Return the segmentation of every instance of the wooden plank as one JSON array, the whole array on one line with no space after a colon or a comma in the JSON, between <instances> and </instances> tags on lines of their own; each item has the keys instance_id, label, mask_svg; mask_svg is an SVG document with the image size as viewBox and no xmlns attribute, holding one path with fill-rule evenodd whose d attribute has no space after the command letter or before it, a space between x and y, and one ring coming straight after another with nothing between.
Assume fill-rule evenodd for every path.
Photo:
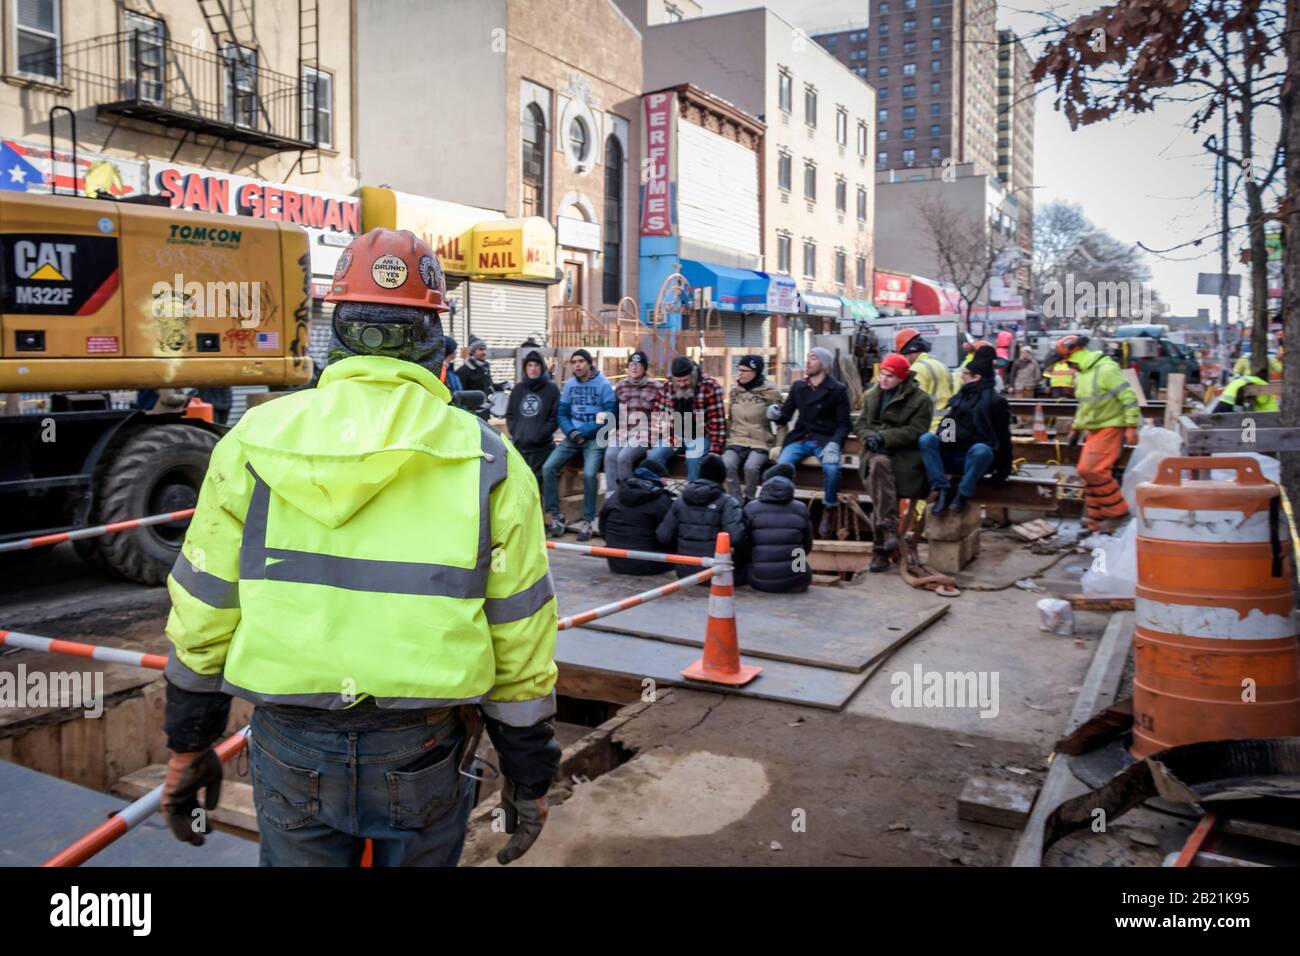
<instances>
[{"instance_id":1,"label":"wooden plank","mask_svg":"<svg viewBox=\"0 0 1300 956\"><path fill-rule=\"evenodd\" d=\"M1062 599L1069 601L1075 610L1104 611L1131 611L1135 609L1135 598L1131 596L1107 595L1073 593L1062 595Z\"/></svg>"},{"instance_id":2,"label":"wooden plank","mask_svg":"<svg viewBox=\"0 0 1300 956\"><path fill-rule=\"evenodd\" d=\"M1180 416L1184 400L1186 377L1184 373L1171 373L1168 377L1168 387L1167 402L1164 414L1164 427L1171 430L1176 430L1178 420Z\"/></svg>"},{"instance_id":3,"label":"wooden plank","mask_svg":"<svg viewBox=\"0 0 1300 956\"><path fill-rule=\"evenodd\" d=\"M1137 371L1131 368L1125 368L1123 371L1128 382L1136 394L1140 407L1144 408L1148 406L1149 402Z\"/></svg>"},{"instance_id":4,"label":"wooden plank","mask_svg":"<svg viewBox=\"0 0 1300 956\"><path fill-rule=\"evenodd\" d=\"M1192 455L1228 452L1249 452L1268 453L1300 451L1300 427L1257 427L1248 432L1253 441L1246 441L1247 432L1244 426L1229 426L1220 428L1197 428L1186 433L1185 441L1187 453Z\"/></svg>"},{"instance_id":5,"label":"wooden plank","mask_svg":"<svg viewBox=\"0 0 1300 956\"><path fill-rule=\"evenodd\" d=\"M593 670L574 663L559 664L556 691L558 695L582 699L605 701L622 704L640 701L647 688L642 679L632 675L612 673Z\"/></svg>"},{"instance_id":6,"label":"wooden plank","mask_svg":"<svg viewBox=\"0 0 1300 956\"><path fill-rule=\"evenodd\" d=\"M61 736L61 725L56 722L38 726L14 737L13 762L37 771L57 777L62 775Z\"/></svg>"},{"instance_id":7,"label":"wooden plank","mask_svg":"<svg viewBox=\"0 0 1300 956\"><path fill-rule=\"evenodd\" d=\"M60 742L63 779L97 790L106 789L105 738L105 724L103 720L84 717L62 723Z\"/></svg>"},{"instance_id":8,"label":"wooden plank","mask_svg":"<svg viewBox=\"0 0 1300 956\"><path fill-rule=\"evenodd\" d=\"M164 763L169 759L170 753L167 747L164 727L166 686L165 680L160 679L146 687L143 698L145 709L145 738L147 763Z\"/></svg>"},{"instance_id":9,"label":"wooden plank","mask_svg":"<svg viewBox=\"0 0 1300 956\"><path fill-rule=\"evenodd\" d=\"M101 719L104 724L105 768L105 785L110 787L120 778L149 764L147 740L147 709L144 698L140 696L126 699L116 706L107 709Z\"/></svg>"},{"instance_id":10,"label":"wooden plank","mask_svg":"<svg viewBox=\"0 0 1300 956\"><path fill-rule=\"evenodd\" d=\"M650 678L658 685L690 687L703 690L839 710L865 681L865 675L741 655L744 663L763 667L762 673L747 685L739 687L688 681L679 673L701 657L698 648L607 632L579 628L561 632L558 636L555 658L560 667L579 666L589 670L627 676L639 680Z\"/></svg>"}]
</instances>

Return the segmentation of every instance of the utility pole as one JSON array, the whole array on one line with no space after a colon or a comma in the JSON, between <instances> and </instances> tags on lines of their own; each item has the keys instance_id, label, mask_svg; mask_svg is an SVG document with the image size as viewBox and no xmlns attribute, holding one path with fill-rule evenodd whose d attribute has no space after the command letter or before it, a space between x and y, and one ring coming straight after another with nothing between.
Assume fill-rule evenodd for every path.
<instances>
[{"instance_id":1,"label":"utility pole","mask_svg":"<svg viewBox=\"0 0 1300 956\"><path fill-rule=\"evenodd\" d=\"M1228 93L1226 72L1223 79L1223 101L1221 109L1221 142L1217 162L1220 173L1221 236L1220 249L1220 314L1217 350L1221 374L1228 369L1228 351L1227 347L1228 325L1229 212L1229 167L1227 156L1229 150ZM1225 29L1222 33L1223 63L1228 63L1228 35Z\"/></svg>"}]
</instances>

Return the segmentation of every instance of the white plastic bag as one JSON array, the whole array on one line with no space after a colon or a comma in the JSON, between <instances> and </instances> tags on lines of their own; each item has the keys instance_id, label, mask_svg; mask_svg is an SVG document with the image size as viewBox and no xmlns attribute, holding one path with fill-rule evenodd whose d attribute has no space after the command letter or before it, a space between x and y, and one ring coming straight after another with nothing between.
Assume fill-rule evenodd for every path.
<instances>
[{"instance_id":1,"label":"white plastic bag","mask_svg":"<svg viewBox=\"0 0 1300 956\"><path fill-rule=\"evenodd\" d=\"M1082 576L1081 585L1084 593L1114 596L1135 596L1137 573L1136 546L1137 521L1129 521L1117 535L1097 534L1092 535L1082 541L1082 546L1091 550L1093 560L1090 568Z\"/></svg>"},{"instance_id":2,"label":"white plastic bag","mask_svg":"<svg viewBox=\"0 0 1300 956\"><path fill-rule=\"evenodd\" d=\"M1162 427L1147 425L1139 429L1139 440L1125 468L1121 484L1124 497L1132 514L1137 510L1136 491L1139 484L1153 480L1156 476L1160 462L1167 456L1179 456L1182 452L1181 440L1175 432Z\"/></svg>"},{"instance_id":3,"label":"white plastic bag","mask_svg":"<svg viewBox=\"0 0 1300 956\"><path fill-rule=\"evenodd\" d=\"M1044 598L1036 602L1036 606L1040 612L1040 630L1049 632L1061 636L1071 636L1074 632L1075 620L1072 606L1069 601L1053 598Z\"/></svg>"}]
</instances>

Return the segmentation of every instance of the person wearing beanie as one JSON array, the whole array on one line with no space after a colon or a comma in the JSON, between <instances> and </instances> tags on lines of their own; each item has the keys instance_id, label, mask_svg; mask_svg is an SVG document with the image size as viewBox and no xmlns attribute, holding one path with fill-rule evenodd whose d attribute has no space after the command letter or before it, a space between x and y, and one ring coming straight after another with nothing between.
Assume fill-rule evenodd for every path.
<instances>
[{"instance_id":1,"label":"person wearing beanie","mask_svg":"<svg viewBox=\"0 0 1300 956\"><path fill-rule=\"evenodd\" d=\"M761 492L744 506L743 513L747 530L747 542L744 553L745 582L756 591L778 593L805 592L811 584L812 574L807 557L814 545L812 520L806 504L795 499L794 465L778 463L763 472Z\"/></svg>"},{"instance_id":2,"label":"person wearing beanie","mask_svg":"<svg viewBox=\"0 0 1300 956\"><path fill-rule=\"evenodd\" d=\"M619 483L607 497L599 516L600 528L607 547L654 552L661 551L656 532L672 506L674 497L666 486L667 471L659 462L647 459ZM612 557L607 559L611 573L639 576L661 574L670 570L672 566L667 563L637 559Z\"/></svg>"},{"instance_id":3,"label":"person wearing beanie","mask_svg":"<svg viewBox=\"0 0 1300 956\"><path fill-rule=\"evenodd\" d=\"M657 528L657 540L666 552L697 556L714 556L717 534L728 531L737 567L737 579L741 580L742 566L740 554L745 541L745 525L740 503L722 489L726 474L725 464L719 455L711 453L702 457L698 470L699 478L689 481ZM697 570L691 566L673 565L678 577L683 579Z\"/></svg>"},{"instance_id":4,"label":"person wearing beanie","mask_svg":"<svg viewBox=\"0 0 1300 956\"><path fill-rule=\"evenodd\" d=\"M780 391L763 377L765 362L759 355L745 355L739 360L736 378L729 395L729 416L727 426L727 445L723 458L727 470L726 491L740 501L752 500L756 495L761 471L770 462L770 453L779 436L767 416L767 408L782 401ZM740 477L742 470L744 478L743 499Z\"/></svg>"},{"instance_id":5,"label":"person wearing beanie","mask_svg":"<svg viewBox=\"0 0 1300 956\"><path fill-rule=\"evenodd\" d=\"M991 473L995 481L1005 481L1011 472L1012 450L1010 430L1010 409L1005 398L997 392L994 376L995 348L986 344L976 349L971 360L962 371L963 385L942 413L938 430L921 435L919 445L934 498L932 513L938 516L950 510L959 514L974 495L980 478ZM957 491L953 493L948 475L961 475Z\"/></svg>"},{"instance_id":6,"label":"person wearing beanie","mask_svg":"<svg viewBox=\"0 0 1300 956\"><path fill-rule=\"evenodd\" d=\"M688 480L698 479L702 460L708 454L720 455L725 451L726 431L726 416L724 396L720 383L705 373L688 357L678 356L671 362L669 379L661 386L653 417L652 428L655 445L648 454L666 466L679 452L686 455Z\"/></svg>"},{"instance_id":7,"label":"person wearing beanie","mask_svg":"<svg viewBox=\"0 0 1300 956\"><path fill-rule=\"evenodd\" d=\"M767 417L781 427L795 421L788 429L778 461L793 465L810 456L818 458L823 474L823 510L818 532L821 537L829 537L838 525L838 495L842 446L852 427L850 404L847 387L829 374L834 360L828 349L817 347L809 350L805 365L805 377L794 382L783 405L768 406Z\"/></svg>"},{"instance_id":8,"label":"person wearing beanie","mask_svg":"<svg viewBox=\"0 0 1300 956\"><path fill-rule=\"evenodd\" d=\"M859 470L864 486L872 501L873 555L867 570L878 573L888 570L891 555L898 547L899 498L924 500L929 492L929 484L919 445L920 436L929 432L933 416L931 398L917 383L912 367L904 356L892 352L881 361L878 382L865 394L862 409L853 429L863 443L863 453L859 460Z\"/></svg>"},{"instance_id":9,"label":"person wearing beanie","mask_svg":"<svg viewBox=\"0 0 1300 956\"><path fill-rule=\"evenodd\" d=\"M467 347L467 358L465 363L455 370L463 389L481 391L488 397L496 388L491 375L491 367L487 357L487 345L482 339L472 336ZM486 404L478 413L480 417L487 419L490 413Z\"/></svg>"},{"instance_id":10,"label":"person wearing beanie","mask_svg":"<svg viewBox=\"0 0 1300 956\"><path fill-rule=\"evenodd\" d=\"M544 508L549 516L549 535L558 537L566 532L567 523L559 504L559 472L572 458L581 457L583 470L583 516L577 527L579 541L588 541L594 533L599 476L605 449L596 438L604 423L615 412L616 402L612 386L600 371L593 367L590 354L584 349L576 349L570 357L571 377L565 381L560 398L557 417L564 439L551 453L543 465Z\"/></svg>"},{"instance_id":11,"label":"person wearing beanie","mask_svg":"<svg viewBox=\"0 0 1300 956\"><path fill-rule=\"evenodd\" d=\"M525 354L523 365L523 379L511 389L505 418L510 438L534 474L540 487L543 483L542 467L555 447L554 435L558 427L559 388L550 380L541 352L532 350Z\"/></svg>"},{"instance_id":12,"label":"person wearing beanie","mask_svg":"<svg viewBox=\"0 0 1300 956\"><path fill-rule=\"evenodd\" d=\"M615 419L607 423L598 437L605 445L604 467L606 476L606 495L610 495L646 455L651 445L652 420L662 384L648 375L649 361L645 352L637 350L629 358L625 376L614 388L617 410Z\"/></svg>"}]
</instances>

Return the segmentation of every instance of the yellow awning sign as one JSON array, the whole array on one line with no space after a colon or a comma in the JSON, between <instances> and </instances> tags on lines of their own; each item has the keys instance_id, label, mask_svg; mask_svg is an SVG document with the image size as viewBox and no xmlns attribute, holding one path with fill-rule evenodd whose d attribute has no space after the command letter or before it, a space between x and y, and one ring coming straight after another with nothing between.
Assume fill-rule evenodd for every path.
<instances>
[{"instance_id":1,"label":"yellow awning sign","mask_svg":"<svg viewBox=\"0 0 1300 956\"><path fill-rule=\"evenodd\" d=\"M491 218L493 211L402 193L386 188L364 186L362 190L362 218L365 231L378 227L409 230L426 241L434 248L446 273L467 276L555 279L555 229L546 220L536 217L515 219Z\"/></svg>"}]
</instances>

